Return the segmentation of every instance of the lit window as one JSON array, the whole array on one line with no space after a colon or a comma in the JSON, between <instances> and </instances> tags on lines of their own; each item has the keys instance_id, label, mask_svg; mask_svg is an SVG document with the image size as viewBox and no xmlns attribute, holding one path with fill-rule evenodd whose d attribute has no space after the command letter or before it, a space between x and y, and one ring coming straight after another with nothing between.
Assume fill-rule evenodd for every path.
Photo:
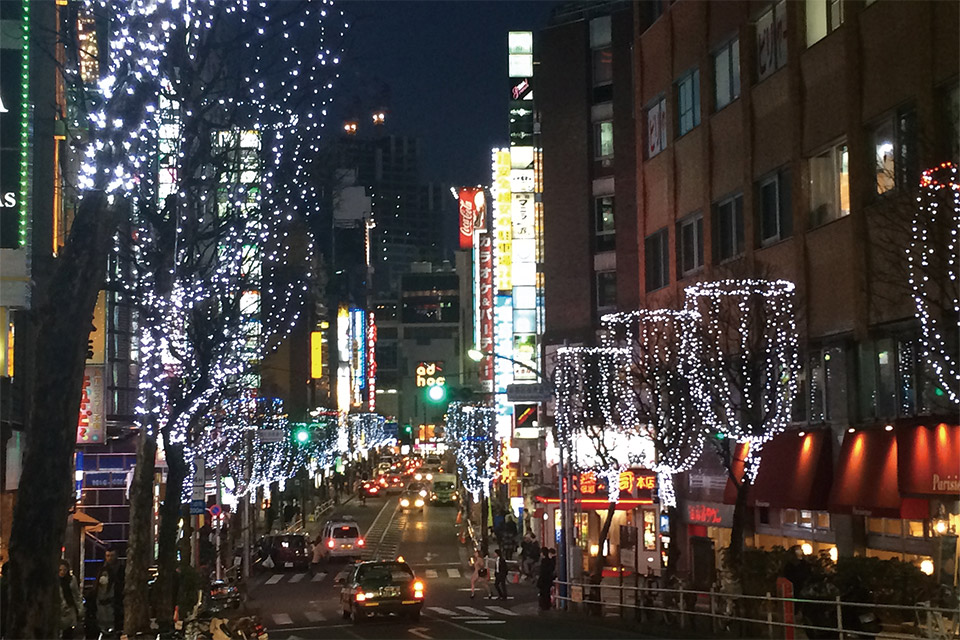
<instances>
[{"instance_id":1,"label":"lit window","mask_svg":"<svg viewBox=\"0 0 960 640\"><path fill-rule=\"evenodd\" d=\"M915 112L911 109L904 109L896 113L894 117L885 119L874 127L871 134L875 157L876 189L878 194L884 194L896 188L912 187L917 183L916 132L916 123Z\"/></svg>"},{"instance_id":2,"label":"lit window","mask_svg":"<svg viewBox=\"0 0 960 640\"><path fill-rule=\"evenodd\" d=\"M596 251L609 251L615 248L614 195L608 195L599 197L594 200L596 247Z\"/></svg>"},{"instance_id":3,"label":"lit window","mask_svg":"<svg viewBox=\"0 0 960 640\"><path fill-rule=\"evenodd\" d=\"M810 187L810 226L817 226L850 214L849 169L849 157L847 145L843 143L809 159Z\"/></svg>"},{"instance_id":4,"label":"lit window","mask_svg":"<svg viewBox=\"0 0 960 640\"><path fill-rule=\"evenodd\" d=\"M604 121L595 123L595 154L597 158L608 158L612 157L614 153L613 138L613 121Z\"/></svg>"},{"instance_id":5,"label":"lit window","mask_svg":"<svg viewBox=\"0 0 960 640\"><path fill-rule=\"evenodd\" d=\"M677 84L678 112L678 133L682 136L700 124L700 102L699 79L699 71L695 70L680 80Z\"/></svg>"},{"instance_id":6,"label":"lit window","mask_svg":"<svg viewBox=\"0 0 960 640\"><path fill-rule=\"evenodd\" d=\"M718 111L740 96L739 44L739 40L735 39L714 54L715 107Z\"/></svg>"},{"instance_id":7,"label":"lit window","mask_svg":"<svg viewBox=\"0 0 960 640\"><path fill-rule=\"evenodd\" d=\"M843 21L842 0L807 0L805 9L806 21L806 41L808 47L814 44L839 27Z\"/></svg>"},{"instance_id":8,"label":"lit window","mask_svg":"<svg viewBox=\"0 0 960 640\"><path fill-rule=\"evenodd\" d=\"M594 86L602 85L611 83L613 78L612 51L610 47L592 50L592 61L593 83Z\"/></svg>"}]
</instances>

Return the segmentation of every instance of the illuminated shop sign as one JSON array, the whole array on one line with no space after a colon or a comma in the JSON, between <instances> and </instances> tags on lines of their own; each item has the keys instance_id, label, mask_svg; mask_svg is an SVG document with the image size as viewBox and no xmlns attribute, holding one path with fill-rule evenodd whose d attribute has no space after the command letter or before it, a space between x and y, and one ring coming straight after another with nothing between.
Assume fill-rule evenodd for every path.
<instances>
[{"instance_id":1,"label":"illuminated shop sign","mask_svg":"<svg viewBox=\"0 0 960 640\"><path fill-rule=\"evenodd\" d=\"M375 321L375 314L369 311L368 315L367 350L367 387L368 409L371 413L375 410L376 398L376 374L377 370L376 355L377 329Z\"/></svg>"},{"instance_id":2,"label":"illuminated shop sign","mask_svg":"<svg viewBox=\"0 0 960 640\"><path fill-rule=\"evenodd\" d=\"M489 234L482 234L479 239L479 318L480 348L482 352L489 353L493 351L494 345L494 289L493 241ZM493 357L487 356L481 361L480 377L484 392L493 392L494 370Z\"/></svg>"},{"instance_id":3,"label":"illuminated shop sign","mask_svg":"<svg viewBox=\"0 0 960 640\"><path fill-rule=\"evenodd\" d=\"M85 366L77 434L76 444L94 444L103 442L105 433L104 384L104 366Z\"/></svg>"},{"instance_id":4,"label":"illuminated shop sign","mask_svg":"<svg viewBox=\"0 0 960 640\"><path fill-rule=\"evenodd\" d=\"M415 370L415 382L417 387L445 386L444 365L444 361L436 361L434 362L419 362Z\"/></svg>"},{"instance_id":5,"label":"illuminated shop sign","mask_svg":"<svg viewBox=\"0 0 960 640\"><path fill-rule=\"evenodd\" d=\"M496 150L494 154L494 168L493 172L494 184L494 200L495 272L495 286L498 292L509 291L512 287L512 226L511 207L512 201L510 185L511 163L509 150Z\"/></svg>"},{"instance_id":6,"label":"illuminated shop sign","mask_svg":"<svg viewBox=\"0 0 960 640\"><path fill-rule=\"evenodd\" d=\"M483 230L485 223L485 212L486 208L484 190L475 186L474 188L461 188L459 192L459 223L460 249L470 249L473 245L473 233Z\"/></svg>"},{"instance_id":7,"label":"illuminated shop sign","mask_svg":"<svg viewBox=\"0 0 960 640\"><path fill-rule=\"evenodd\" d=\"M366 322L365 311L361 309L350 309L350 361L352 404L359 407L363 402L363 395L362 391L366 382Z\"/></svg>"}]
</instances>

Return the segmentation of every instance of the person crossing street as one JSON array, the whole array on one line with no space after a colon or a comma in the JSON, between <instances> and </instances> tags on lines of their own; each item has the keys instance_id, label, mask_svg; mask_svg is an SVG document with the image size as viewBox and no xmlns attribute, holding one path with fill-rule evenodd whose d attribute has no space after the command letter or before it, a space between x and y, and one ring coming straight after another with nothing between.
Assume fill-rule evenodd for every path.
<instances>
[{"instance_id":1,"label":"person crossing street","mask_svg":"<svg viewBox=\"0 0 960 640\"><path fill-rule=\"evenodd\" d=\"M495 550L496 558L495 581L495 585L498 595L498 599L503 600L507 599L506 581L508 572L506 560L499 548Z\"/></svg>"}]
</instances>

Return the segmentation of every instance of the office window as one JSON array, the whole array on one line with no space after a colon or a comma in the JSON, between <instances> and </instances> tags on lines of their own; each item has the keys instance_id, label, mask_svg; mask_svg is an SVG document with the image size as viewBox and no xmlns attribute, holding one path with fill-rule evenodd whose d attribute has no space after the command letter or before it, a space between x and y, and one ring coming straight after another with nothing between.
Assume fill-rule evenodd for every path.
<instances>
[{"instance_id":1,"label":"office window","mask_svg":"<svg viewBox=\"0 0 960 640\"><path fill-rule=\"evenodd\" d=\"M843 12L841 0L806 0L806 41L808 47L814 44L839 27L843 21Z\"/></svg>"},{"instance_id":2,"label":"office window","mask_svg":"<svg viewBox=\"0 0 960 640\"><path fill-rule=\"evenodd\" d=\"M596 251L609 251L615 248L614 195L608 195L595 198L594 202L594 206L596 246Z\"/></svg>"},{"instance_id":3,"label":"office window","mask_svg":"<svg viewBox=\"0 0 960 640\"><path fill-rule=\"evenodd\" d=\"M718 111L740 96L739 40L735 39L714 54L715 108Z\"/></svg>"},{"instance_id":4,"label":"office window","mask_svg":"<svg viewBox=\"0 0 960 640\"><path fill-rule=\"evenodd\" d=\"M607 158L612 157L614 152L613 141L613 125L612 121L595 122L595 158Z\"/></svg>"},{"instance_id":5,"label":"office window","mask_svg":"<svg viewBox=\"0 0 960 640\"><path fill-rule=\"evenodd\" d=\"M847 144L842 144L809 159L810 189L810 226L817 226L850 214L849 173L849 160Z\"/></svg>"},{"instance_id":6,"label":"office window","mask_svg":"<svg viewBox=\"0 0 960 640\"><path fill-rule=\"evenodd\" d=\"M762 80L787 64L787 35L786 0L781 0L760 16L756 23L757 53L757 80Z\"/></svg>"},{"instance_id":7,"label":"office window","mask_svg":"<svg viewBox=\"0 0 960 640\"><path fill-rule=\"evenodd\" d=\"M596 273L597 301L597 305L598 309L608 309L616 306L616 271L603 271Z\"/></svg>"},{"instance_id":8,"label":"office window","mask_svg":"<svg viewBox=\"0 0 960 640\"><path fill-rule=\"evenodd\" d=\"M666 105L665 98L661 97L648 108L646 112L647 128L647 157L651 158L655 156L665 149L667 144L666 119Z\"/></svg>"},{"instance_id":9,"label":"office window","mask_svg":"<svg viewBox=\"0 0 960 640\"><path fill-rule=\"evenodd\" d=\"M738 195L721 201L715 205L713 231L716 261L721 262L738 256L744 252L744 237L742 196Z\"/></svg>"},{"instance_id":10,"label":"office window","mask_svg":"<svg viewBox=\"0 0 960 640\"><path fill-rule=\"evenodd\" d=\"M592 71L593 85L595 86L612 83L613 78L612 55L612 49L609 47L592 50Z\"/></svg>"},{"instance_id":11,"label":"office window","mask_svg":"<svg viewBox=\"0 0 960 640\"><path fill-rule=\"evenodd\" d=\"M700 124L700 101L699 78L699 70L696 69L677 82L679 136L683 135Z\"/></svg>"},{"instance_id":12,"label":"office window","mask_svg":"<svg viewBox=\"0 0 960 640\"><path fill-rule=\"evenodd\" d=\"M702 215L698 213L690 216L678 223L678 241L679 247L678 269L680 278L697 271L703 267L704 261L703 226Z\"/></svg>"},{"instance_id":13,"label":"office window","mask_svg":"<svg viewBox=\"0 0 960 640\"><path fill-rule=\"evenodd\" d=\"M761 244L769 244L791 236L792 231L792 213L790 203L790 179L789 172L783 171L761 180L758 184L758 207Z\"/></svg>"},{"instance_id":14,"label":"office window","mask_svg":"<svg viewBox=\"0 0 960 640\"><path fill-rule=\"evenodd\" d=\"M911 109L902 109L893 116L878 123L871 132L871 142L875 152L876 193L881 195L894 189L914 186L918 179L916 149L916 123L915 112Z\"/></svg>"},{"instance_id":15,"label":"office window","mask_svg":"<svg viewBox=\"0 0 960 640\"><path fill-rule=\"evenodd\" d=\"M811 349L809 356L809 410L810 422L839 421L846 420L848 416L847 403L848 399L847 390L846 352L842 347L835 346L821 349Z\"/></svg>"},{"instance_id":16,"label":"office window","mask_svg":"<svg viewBox=\"0 0 960 640\"><path fill-rule=\"evenodd\" d=\"M663 229L645 238L645 260L646 282L646 291L650 292L663 287L669 283L669 265L668 236L667 229Z\"/></svg>"}]
</instances>

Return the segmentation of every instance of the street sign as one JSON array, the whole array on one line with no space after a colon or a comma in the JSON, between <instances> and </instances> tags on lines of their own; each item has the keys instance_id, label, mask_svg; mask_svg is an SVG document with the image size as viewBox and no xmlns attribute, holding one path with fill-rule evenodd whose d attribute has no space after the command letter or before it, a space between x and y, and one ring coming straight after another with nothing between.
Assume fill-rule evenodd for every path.
<instances>
[{"instance_id":1,"label":"street sign","mask_svg":"<svg viewBox=\"0 0 960 640\"><path fill-rule=\"evenodd\" d=\"M190 515L201 515L205 513L206 508L205 504L205 500L201 499L195 499L190 501Z\"/></svg>"},{"instance_id":2,"label":"street sign","mask_svg":"<svg viewBox=\"0 0 960 640\"><path fill-rule=\"evenodd\" d=\"M222 508L219 504L215 504L210 507L210 510L211 516L215 517L219 516L222 512Z\"/></svg>"},{"instance_id":3,"label":"street sign","mask_svg":"<svg viewBox=\"0 0 960 640\"><path fill-rule=\"evenodd\" d=\"M194 461L195 465L195 472L193 480L193 484L192 499L204 501L205 496L205 471L203 458L197 456Z\"/></svg>"},{"instance_id":4,"label":"street sign","mask_svg":"<svg viewBox=\"0 0 960 640\"><path fill-rule=\"evenodd\" d=\"M271 443L280 442L284 437L285 431L280 429L261 429L256 431L258 438L261 443Z\"/></svg>"},{"instance_id":5,"label":"street sign","mask_svg":"<svg viewBox=\"0 0 960 640\"><path fill-rule=\"evenodd\" d=\"M544 402L550 399L553 395L552 391L548 385L543 383L529 383L525 384L513 384L507 385L507 401L515 403L535 403Z\"/></svg>"}]
</instances>

